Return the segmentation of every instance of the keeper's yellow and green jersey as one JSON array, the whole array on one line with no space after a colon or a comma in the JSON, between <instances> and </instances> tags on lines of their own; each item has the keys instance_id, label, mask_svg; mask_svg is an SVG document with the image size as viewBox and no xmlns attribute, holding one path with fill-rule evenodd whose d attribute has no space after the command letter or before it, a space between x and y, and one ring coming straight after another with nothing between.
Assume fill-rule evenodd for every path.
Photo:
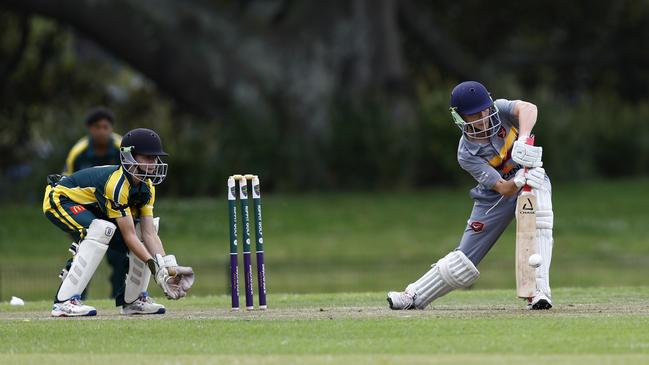
<instances>
[{"instance_id":1,"label":"keeper's yellow and green jersey","mask_svg":"<svg viewBox=\"0 0 649 365\"><path fill-rule=\"evenodd\" d=\"M119 134L113 133L107 150L104 155L97 155L93 147L92 137L86 136L80 139L71 149L68 154L63 171L63 175L71 175L75 172L91 167L97 166L114 165L120 164L120 159L119 150L122 138Z\"/></svg>"},{"instance_id":2,"label":"keeper's yellow and green jersey","mask_svg":"<svg viewBox=\"0 0 649 365\"><path fill-rule=\"evenodd\" d=\"M155 199L155 188L149 179L146 183L134 184L132 179L121 166L112 166L93 167L76 172L72 175L63 177L56 186L47 186L43 203L43 211L60 214L62 204L69 202L74 202L93 212L99 219L113 219L128 216L140 217L145 216L153 216L153 210Z\"/></svg>"}]
</instances>

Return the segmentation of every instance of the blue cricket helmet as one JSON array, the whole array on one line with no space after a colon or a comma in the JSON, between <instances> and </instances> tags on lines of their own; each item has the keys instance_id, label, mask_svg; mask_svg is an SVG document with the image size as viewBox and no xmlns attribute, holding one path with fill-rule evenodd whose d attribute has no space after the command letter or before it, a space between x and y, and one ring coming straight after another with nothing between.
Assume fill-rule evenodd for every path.
<instances>
[{"instance_id":1,"label":"blue cricket helmet","mask_svg":"<svg viewBox=\"0 0 649 365\"><path fill-rule=\"evenodd\" d=\"M498 115L498 109L486 88L480 83L476 81L466 81L457 85L451 92L450 109L451 115L455 124L461 129L464 135L476 139L486 139L491 137L497 133L501 125L500 119ZM489 114L483 118L475 120L471 122L466 121L463 116L473 115L481 112L489 109ZM485 129L484 122L488 120L488 124Z\"/></svg>"},{"instance_id":2,"label":"blue cricket helmet","mask_svg":"<svg viewBox=\"0 0 649 365\"><path fill-rule=\"evenodd\" d=\"M480 83L476 81L465 81L456 86L451 93L451 107L456 109L457 112L464 115L468 115L475 114L493 106L493 101L487 89Z\"/></svg>"}]
</instances>

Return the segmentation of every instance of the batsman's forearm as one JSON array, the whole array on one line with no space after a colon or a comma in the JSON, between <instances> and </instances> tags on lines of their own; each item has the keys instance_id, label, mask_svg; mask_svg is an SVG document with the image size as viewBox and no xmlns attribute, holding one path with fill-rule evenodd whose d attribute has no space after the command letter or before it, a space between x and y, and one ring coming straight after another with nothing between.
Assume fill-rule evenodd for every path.
<instances>
[{"instance_id":1,"label":"batsman's forearm","mask_svg":"<svg viewBox=\"0 0 649 365\"><path fill-rule=\"evenodd\" d=\"M519 189L514 182L513 178L509 180L506 180L502 179L495 184L492 189L504 196L510 196L514 195L518 193Z\"/></svg>"},{"instance_id":2,"label":"batsman's forearm","mask_svg":"<svg viewBox=\"0 0 649 365\"><path fill-rule=\"evenodd\" d=\"M518 112L519 126L519 136L530 136L537 120L538 111L536 106L528 102L519 102Z\"/></svg>"}]
</instances>

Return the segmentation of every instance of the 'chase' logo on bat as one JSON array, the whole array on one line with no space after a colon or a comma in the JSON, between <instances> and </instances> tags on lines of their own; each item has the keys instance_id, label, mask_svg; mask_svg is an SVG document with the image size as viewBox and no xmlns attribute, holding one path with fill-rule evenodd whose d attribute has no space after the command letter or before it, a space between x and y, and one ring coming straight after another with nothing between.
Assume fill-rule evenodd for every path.
<instances>
[{"instance_id":1,"label":"'chase' logo on bat","mask_svg":"<svg viewBox=\"0 0 649 365\"><path fill-rule=\"evenodd\" d=\"M521 209L521 213L524 214L534 214L534 211L535 209L530 199L528 198L527 197L527 202L524 203L522 208Z\"/></svg>"}]
</instances>

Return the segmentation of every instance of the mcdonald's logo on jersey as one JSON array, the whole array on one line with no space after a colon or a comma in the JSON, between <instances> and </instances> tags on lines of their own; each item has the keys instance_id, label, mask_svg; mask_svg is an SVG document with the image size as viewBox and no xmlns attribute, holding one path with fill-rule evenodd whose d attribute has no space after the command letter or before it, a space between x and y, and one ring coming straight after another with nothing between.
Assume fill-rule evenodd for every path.
<instances>
[{"instance_id":1,"label":"mcdonald's logo on jersey","mask_svg":"<svg viewBox=\"0 0 649 365\"><path fill-rule=\"evenodd\" d=\"M78 215L80 213L87 210L81 205L76 205L69 208L69 209L74 215Z\"/></svg>"}]
</instances>

